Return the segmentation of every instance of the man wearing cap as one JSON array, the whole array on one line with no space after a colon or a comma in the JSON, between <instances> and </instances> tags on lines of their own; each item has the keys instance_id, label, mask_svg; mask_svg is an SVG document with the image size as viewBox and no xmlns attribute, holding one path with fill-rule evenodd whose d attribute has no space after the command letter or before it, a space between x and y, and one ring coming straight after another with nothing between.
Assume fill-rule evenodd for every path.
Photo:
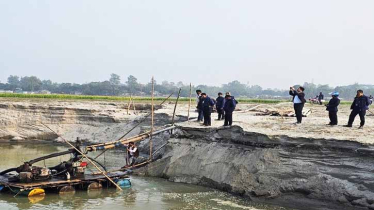
<instances>
[{"instance_id":1,"label":"man wearing cap","mask_svg":"<svg viewBox=\"0 0 374 210\"><path fill-rule=\"evenodd\" d=\"M216 108L218 115L218 120L223 120L225 116L223 108L224 108L225 98L224 98L222 93L220 92L219 91L218 96L216 99Z\"/></svg>"},{"instance_id":2,"label":"man wearing cap","mask_svg":"<svg viewBox=\"0 0 374 210\"><path fill-rule=\"evenodd\" d=\"M233 111L235 110L237 102L233 96L228 92L227 91L225 98L224 110L225 112L225 119L224 126L231 126L233 121L232 117L233 115Z\"/></svg>"},{"instance_id":3,"label":"man wearing cap","mask_svg":"<svg viewBox=\"0 0 374 210\"><path fill-rule=\"evenodd\" d=\"M211 126L211 117L212 109L215 104L213 100L209 97L208 97L206 93L202 93L201 95L202 99L202 106L204 117L204 126Z\"/></svg>"},{"instance_id":4,"label":"man wearing cap","mask_svg":"<svg viewBox=\"0 0 374 210\"><path fill-rule=\"evenodd\" d=\"M294 87L290 87L290 89L289 94L293 96L293 98L294 108L297 120L296 124L301 124L302 122L302 113L304 106L305 102L306 102L305 98L304 87L300 86L296 91Z\"/></svg>"},{"instance_id":5,"label":"man wearing cap","mask_svg":"<svg viewBox=\"0 0 374 210\"><path fill-rule=\"evenodd\" d=\"M338 92L333 92L332 95L332 97L328 104L326 106L326 110L329 111L329 115L330 123L327 125L333 126L338 125L338 116L337 118L338 107L340 103L339 94Z\"/></svg>"}]
</instances>

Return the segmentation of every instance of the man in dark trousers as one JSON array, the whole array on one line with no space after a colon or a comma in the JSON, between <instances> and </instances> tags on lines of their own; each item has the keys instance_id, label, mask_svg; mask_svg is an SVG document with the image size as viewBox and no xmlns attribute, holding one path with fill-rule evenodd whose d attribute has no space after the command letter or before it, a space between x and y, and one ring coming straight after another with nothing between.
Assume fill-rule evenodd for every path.
<instances>
[{"instance_id":1,"label":"man in dark trousers","mask_svg":"<svg viewBox=\"0 0 374 210\"><path fill-rule=\"evenodd\" d=\"M332 95L332 97L328 104L326 106L326 110L330 112L329 113L330 122L331 123L327 124L333 126L338 125L338 116L337 118L338 107L340 103L339 94L338 92L333 92Z\"/></svg>"},{"instance_id":2,"label":"man in dark trousers","mask_svg":"<svg viewBox=\"0 0 374 210\"><path fill-rule=\"evenodd\" d=\"M365 124L365 119L366 111L369 109L370 101L369 97L365 96L363 92L363 90L359 90L358 89L357 94L351 106L352 111L349 118L348 124L345 126L343 127L352 127L354 121L356 116L359 115L361 121L359 129L363 129L363 128Z\"/></svg>"},{"instance_id":3,"label":"man in dark trousers","mask_svg":"<svg viewBox=\"0 0 374 210\"><path fill-rule=\"evenodd\" d=\"M204 126L211 126L211 115L213 107L215 104L213 100L209 97L208 97L206 93L202 93L201 95L202 99L202 106L204 117Z\"/></svg>"},{"instance_id":4,"label":"man in dark trousers","mask_svg":"<svg viewBox=\"0 0 374 210\"><path fill-rule=\"evenodd\" d=\"M324 96L322 92L320 92L318 96L318 100L320 105L322 105L322 101L324 98Z\"/></svg>"},{"instance_id":5,"label":"man in dark trousers","mask_svg":"<svg viewBox=\"0 0 374 210\"><path fill-rule=\"evenodd\" d=\"M231 126L233 121L232 117L233 115L233 111L235 110L236 106L236 101L234 97L229 93L226 93L225 100L224 109L225 113L225 117L224 126Z\"/></svg>"},{"instance_id":6,"label":"man in dark trousers","mask_svg":"<svg viewBox=\"0 0 374 210\"><path fill-rule=\"evenodd\" d=\"M297 120L296 124L301 124L302 122L302 112L304 107L305 101L306 103L305 96L304 90L305 90L301 85L296 91L294 87L290 87L290 89L289 94L293 96L293 98L294 108Z\"/></svg>"},{"instance_id":7,"label":"man in dark trousers","mask_svg":"<svg viewBox=\"0 0 374 210\"><path fill-rule=\"evenodd\" d=\"M220 92L219 91L218 96L216 99L216 108L218 115L218 120L223 120L225 116L224 109L223 111L225 100L225 98L224 98L222 93Z\"/></svg>"},{"instance_id":8,"label":"man in dark trousers","mask_svg":"<svg viewBox=\"0 0 374 210\"><path fill-rule=\"evenodd\" d=\"M129 159L127 163L127 166L131 166L131 167L135 165L136 158L140 157L139 156L139 151L134 142L129 142L127 149L128 155L128 159Z\"/></svg>"},{"instance_id":9,"label":"man in dark trousers","mask_svg":"<svg viewBox=\"0 0 374 210\"><path fill-rule=\"evenodd\" d=\"M197 103L197 107L198 117L197 121L199 122L203 121L203 110L202 103L203 99L202 101L202 95L201 97L202 91L200 90L196 90L197 97L196 101Z\"/></svg>"}]
</instances>

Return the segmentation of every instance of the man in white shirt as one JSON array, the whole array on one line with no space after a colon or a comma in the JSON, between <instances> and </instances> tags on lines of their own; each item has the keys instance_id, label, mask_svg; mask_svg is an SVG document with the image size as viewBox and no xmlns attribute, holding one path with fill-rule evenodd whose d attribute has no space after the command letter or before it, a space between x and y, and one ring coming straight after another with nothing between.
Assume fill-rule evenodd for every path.
<instances>
[{"instance_id":1,"label":"man in white shirt","mask_svg":"<svg viewBox=\"0 0 374 210\"><path fill-rule=\"evenodd\" d=\"M293 96L293 98L294 108L297 120L296 124L301 124L302 120L302 112L305 102L306 102L305 97L304 88L300 86L296 91L294 87L290 87L290 89L289 94Z\"/></svg>"},{"instance_id":2,"label":"man in white shirt","mask_svg":"<svg viewBox=\"0 0 374 210\"><path fill-rule=\"evenodd\" d=\"M136 159L139 155L139 151L135 144L133 143L135 142L129 142L127 149L127 150L129 157L129 161L127 165L132 166L130 167L134 166Z\"/></svg>"}]
</instances>

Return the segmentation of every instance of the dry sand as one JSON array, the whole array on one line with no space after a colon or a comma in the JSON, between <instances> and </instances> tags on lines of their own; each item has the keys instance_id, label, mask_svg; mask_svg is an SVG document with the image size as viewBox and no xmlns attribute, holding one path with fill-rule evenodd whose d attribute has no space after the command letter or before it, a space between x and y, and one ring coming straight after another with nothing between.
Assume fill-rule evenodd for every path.
<instances>
[{"instance_id":1,"label":"dry sand","mask_svg":"<svg viewBox=\"0 0 374 210\"><path fill-rule=\"evenodd\" d=\"M277 105L255 104L238 104L238 109L243 110L248 110L256 106L259 107L252 111L235 111L233 118L234 120L233 125L237 125L243 128L245 131L265 134L271 136L277 136L284 135L292 137L302 137L316 139L330 139L356 141L365 144L374 144L374 117L368 111L368 115L366 118L366 127L362 130L358 130L360 120L358 115L355 121L353 128L346 128L342 126L347 123L350 112L350 107L347 105L343 105L339 107L338 117L339 119L339 125L331 127L327 125L329 123L328 112L326 111L324 106L313 104L306 104L304 109L311 109L312 113L308 117L304 117L302 125L295 125L296 119L295 117L263 116L257 116L260 112L267 108L270 109L279 109L283 110L288 109L292 110L292 103L282 103ZM179 123L180 126L193 127L199 126L203 127L200 123L196 122L197 114L194 110L191 110L191 118L194 118L189 122ZM223 126L224 122L217 120L217 113L212 113L212 127L218 127ZM177 115L187 116L188 105L180 105L177 111ZM157 111L170 113L171 106Z\"/></svg>"},{"instance_id":2,"label":"dry sand","mask_svg":"<svg viewBox=\"0 0 374 210\"><path fill-rule=\"evenodd\" d=\"M149 112L149 105L139 104L139 106L143 106L143 111L137 114L127 115L126 102L86 101L29 100L16 100L0 99L0 136L14 136L14 138L26 139L31 136L43 136L46 129L37 122L42 121L49 124L61 134L68 139L74 139L77 137L88 139L95 142L103 142L115 139L133 126L135 120L141 119L145 114ZM265 110L292 110L292 103L283 103L274 105L260 104L237 104L238 111L234 112L234 124L242 127L245 131L265 134L269 136L279 136L302 137L314 139L330 139L354 141L366 144L374 144L374 117L370 115L366 117L366 127L362 130L358 130L360 120L358 115L353 128L346 128L342 126L347 123L350 112L348 105L341 105L338 113L339 121L339 126L330 127L325 124L329 123L328 114L324 106L317 105L306 104L305 109L311 109L312 113L303 119L303 123L300 126L293 123L297 120L293 117L265 116L256 116ZM194 107L194 102L190 114L191 120L188 122L180 122L181 120L186 119L188 111L188 104L179 104L176 113L177 125L188 127L203 127L200 123L196 122L197 114ZM162 108L157 110L156 114L158 126L165 124L169 124L175 104L169 103ZM224 121L216 121L217 113L212 113L212 128L223 126ZM140 128L135 130L132 135L138 134L141 130ZM149 124L144 126L145 130Z\"/></svg>"}]
</instances>

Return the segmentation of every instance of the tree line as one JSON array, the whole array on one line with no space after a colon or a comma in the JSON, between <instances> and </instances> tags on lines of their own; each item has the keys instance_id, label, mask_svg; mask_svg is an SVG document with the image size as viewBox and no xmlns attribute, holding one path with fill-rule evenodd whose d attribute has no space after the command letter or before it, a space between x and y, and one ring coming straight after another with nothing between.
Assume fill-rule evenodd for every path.
<instances>
[{"instance_id":1,"label":"tree line","mask_svg":"<svg viewBox=\"0 0 374 210\"><path fill-rule=\"evenodd\" d=\"M136 77L132 75L128 76L126 81L122 84L120 75L115 74L111 74L107 81L93 82L83 84L69 83L57 83L50 80L42 80L35 76L29 76L21 77L14 75L9 76L6 83L0 83L0 90L36 92L43 91L47 91L58 94L71 94L117 96L123 95L146 96L150 96L152 89L152 85L151 81L146 84L141 84ZM270 89L264 89L260 86L243 84L238 81L234 81L218 86L212 86L202 85L192 86L193 94L194 95L195 90L199 89L214 97L220 92L224 92L228 91L237 97L272 99L277 98L289 98L288 90ZM336 91L339 92L341 97L348 100L352 99L356 94L356 90L363 89L366 95L370 95L370 93L374 93L374 85L364 85L356 84L345 86L330 87L329 85L318 85L311 83L304 83L306 96L309 98L316 96L319 92L323 92L327 97L329 93ZM155 80L155 96L165 96L178 91L181 87L181 97L188 97L190 92L190 86L181 82L176 83L165 81L159 83Z\"/></svg>"}]
</instances>

